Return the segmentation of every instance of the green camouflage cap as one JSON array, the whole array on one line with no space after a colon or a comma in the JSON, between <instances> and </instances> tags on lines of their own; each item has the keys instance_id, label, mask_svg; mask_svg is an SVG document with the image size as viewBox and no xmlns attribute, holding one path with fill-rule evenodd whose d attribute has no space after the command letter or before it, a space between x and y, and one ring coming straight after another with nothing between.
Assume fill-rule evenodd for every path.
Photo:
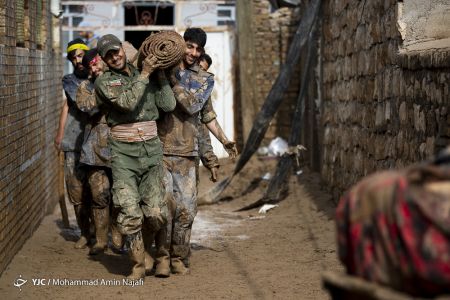
<instances>
[{"instance_id":1,"label":"green camouflage cap","mask_svg":"<svg viewBox=\"0 0 450 300\"><path fill-rule=\"evenodd\" d=\"M121 46L121 41L114 35L112 34L108 34L103 36L98 40L97 46L98 52L99 53L101 57L105 57L109 50L119 50Z\"/></svg>"}]
</instances>

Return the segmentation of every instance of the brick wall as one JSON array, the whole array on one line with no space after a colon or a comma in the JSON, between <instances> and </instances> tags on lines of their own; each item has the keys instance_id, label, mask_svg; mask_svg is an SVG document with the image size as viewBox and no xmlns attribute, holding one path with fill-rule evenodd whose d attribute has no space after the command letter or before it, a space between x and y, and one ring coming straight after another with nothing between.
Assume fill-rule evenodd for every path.
<instances>
[{"instance_id":1,"label":"brick wall","mask_svg":"<svg viewBox=\"0 0 450 300\"><path fill-rule=\"evenodd\" d=\"M311 82L305 105L305 120L302 143L309 148L309 161L314 169L321 170L322 176L333 190L336 197L360 178L376 170L402 167L428 158L450 143L450 116L448 118L450 69L450 40L446 35L435 41L428 38L418 43L402 40L402 34L414 28L415 24L404 24L409 17L402 1L390 0L363 1L351 0L324 0L322 10L320 48L317 53L320 59L315 74L316 80ZM268 0L237 1L239 44L240 87L242 107L243 133L247 137L255 117L272 86L285 59L293 31L298 24L299 14L296 10L284 8L271 13ZM298 94L299 76L294 76L282 107L272 123L266 136L266 141L277 135L287 138L290 127L292 110ZM420 28L425 32L435 32L443 24L432 24L431 19L439 20L445 12L429 13L421 1L415 1L417 7L424 7L424 12L412 11L431 17L428 21L421 20L430 28ZM440 5L443 0L431 0ZM317 130L311 127L318 123ZM320 112L320 119L314 118ZM314 85L319 82L318 90Z\"/></svg>"},{"instance_id":2,"label":"brick wall","mask_svg":"<svg viewBox=\"0 0 450 300\"><path fill-rule=\"evenodd\" d=\"M49 12L50 0L28 0L23 19L27 23L23 42L16 39L17 30L16 17L17 6L20 1L8 0L0 0L0 273L4 270L13 257L38 226L43 216L53 208L60 196L59 185L59 158L53 147L53 139L55 135L62 99L61 75L62 76L60 49L53 48L52 26L53 18ZM38 7L42 8L41 15L38 14Z\"/></svg>"},{"instance_id":3,"label":"brick wall","mask_svg":"<svg viewBox=\"0 0 450 300\"><path fill-rule=\"evenodd\" d=\"M239 37L239 53L240 85L242 109L241 114L244 140L246 139L252 127L255 117L265 100L280 71L281 66L285 61L292 37L297 27L299 19L299 11L289 8L282 8L271 13L271 8L268 0L254 0L250 1L237 1L237 18ZM266 141L278 136L287 139L290 131L291 117L298 94L300 76L293 76L281 108L272 122L266 135ZM300 74L298 68L294 74Z\"/></svg>"},{"instance_id":4,"label":"brick wall","mask_svg":"<svg viewBox=\"0 0 450 300\"><path fill-rule=\"evenodd\" d=\"M397 0L375 1L337 0L323 2L323 89L323 136L322 175L338 195L361 177L376 170L403 166L428 158L449 143L450 136L448 110L449 104L450 50L428 48L405 51L397 25L398 11Z\"/></svg>"}]
</instances>

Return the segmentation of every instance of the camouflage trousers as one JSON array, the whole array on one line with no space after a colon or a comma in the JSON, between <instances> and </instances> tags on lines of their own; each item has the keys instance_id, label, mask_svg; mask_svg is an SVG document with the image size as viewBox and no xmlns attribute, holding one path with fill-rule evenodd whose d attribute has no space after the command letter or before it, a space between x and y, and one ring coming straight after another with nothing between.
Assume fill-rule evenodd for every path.
<instances>
[{"instance_id":1,"label":"camouflage trousers","mask_svg":"<svg viewBox=\"0 0 450 300\"><path fill-rule=\"evenodd\" d=\"M101 167L90 166L86 166L88 175L88 179L89 187L91 191L92 199L92 208L101 209L109 206L111 197L111 193L110 174L109 176L110 171L109 169Z\"/></svg>"},{"instance_id":2,"label":"camouflage trousers","mask_svg":"<svg viewBox=\"0 0 450 300\"><path fill-rule=\"evenodd\" d=\"M165 200L165 190L163 182L163 168L161 159L150 158L144 152L142 156L130 156L126 154L126 148L117 153L112 147L112 154L111 165L113 181L112 193L114 206L118 208L119 212L116 220L119 230L123 234L128 235L140 231L145 217L146 222L153 231L157 232L162 226L166 226L168 217L168 211L167 204Z\"/></svg>"},{"instance_id":3,"label":"camouflage trousers","mask_svg":"<svg viewBox=\"0 0 450 300\"><path fill-rule=\"evenodd\" d=\"M190 251L190 240L192 225L197 212L197 188L196 161L195 157L186 157L165 155L163 159L166 170L164 178L167 193L172 195L176 203L176 210L172 220L171 257L174 258L186 259L189 255Z\"/></svg>"},{"instance_id":4,"label":"camouflage trousers","mask_svg":"<svg viewBox=\"0 0 450 300\"><path fill-rule=\"evenodd\" d=\"M72 205L88 204L90 199L90 195L89 190L87 184L87 173L80 163L80 152L68 151L63 153L65 157L64 164L64 174L68 197Z\"/></svg>"}]
</instances>

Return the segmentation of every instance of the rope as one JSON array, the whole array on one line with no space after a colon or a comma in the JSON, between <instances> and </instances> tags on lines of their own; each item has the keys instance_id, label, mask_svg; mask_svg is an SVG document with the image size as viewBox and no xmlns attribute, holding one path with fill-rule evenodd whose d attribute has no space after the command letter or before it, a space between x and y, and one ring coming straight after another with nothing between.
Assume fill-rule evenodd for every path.
<instances>
[{"instance_id":1,"label":"rope","mask_svg":"<svg viewBox=\"0 0 450 300\"><path fill-rule=\"evenodd\" d=\"M158 61L161 65L161 69L168 68L178 63L182 58L185 52L186 45L183 37L174 31L161 31L163 32L155 33L151 34L142 44L139 50L138 62L137 63L138 67L140 68L144 59L150 54L157 57Z\"/></svg>"}]
</instances>

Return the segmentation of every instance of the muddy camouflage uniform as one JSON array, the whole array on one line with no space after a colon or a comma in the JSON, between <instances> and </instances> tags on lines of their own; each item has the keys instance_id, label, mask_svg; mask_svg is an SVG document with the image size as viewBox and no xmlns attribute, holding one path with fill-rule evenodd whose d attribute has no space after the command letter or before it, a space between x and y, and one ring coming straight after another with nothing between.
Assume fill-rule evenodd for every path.
<instances>
[{"instance_id":1,"label":"muddy camouflage uniform","mask_svg":"<svg viewBox=\"0 0 450 300\"><path fill-rule=\"evenodd\" d=\"M78 87L84 79L79 78L73 73L64 76L62 80L64 91L67 99L68 109L68 113L64 130L64 135L61 144L61 149L64 153L64 174L69 201L73 204L78 225L81 231L81 236L88 239L89 233L89 216L90 194L87 185L87 175L85 170L80 163L80 153L83 140L83 135L84 129L88 121L87 116L76 107L76 95Z\"/></svg>"},{"instance_id":2,"label":"muddy camouflage uniform","mask_svg":"<svg viewBox=\"0 0 450 300\"><path fill-rule=\"evenodd\" d=\"M209 100L214 84L213 74L201 70L197 65L185 70L178 70L176 74L178 82L172 89L177 100L177 106L171 114L164 114L158 125L158 132L163 144L164 164L166 168L165 181L167 192L173 194L177 207L172 225L171 254L172 264L177 260L185 260L189 255L191 229L197 210L197 185L196 166L199 153L198 137L199 137L198 129L201 123L208 123L217 117Z\"/></svg>"},{"instance_id":3,"label":"muddy camouflage uniform","mask_svg":"<svg viewBox=\"0 0 450 300\"><path fill-rule=\"evenodd\" d=\"M94 84L92 80L86 80L81 83L77 92L77 105L79 109L89 115L89 123L85 126L84 139L81 152L80 163L84 165L87 171L88 181L92 196L92 208L96 231L96 238L97 242L91 249L90 254L97 254L103 251L107 245L110 214L111 190L111 186L110 151L108 145L109 128L104 114L100 112L97 106L94 88ZM117 214L117 210L113 210L113 218L111 226L112 234L112 241L115 248L120 249L122 246L122 239L119 233L115 222Z\"/></svg>"},{"instance_id":4,"label":"muddy camouflage uniform","mask_svg":"<svg viewBox=\"0 0 450 300\"><path fill-rule=\"evenodd\" d=\"M108 141L111 149L111 164L113 180L113 201L115 206L120 207L120 211L117 220L120 231L124 234L132 234L141 231L144 215L154 231L165 225L168 217L167 205L164 198L162 155L161 143L158 137L140 142L120 142L110 137ZM158 107L163 111L171 111L175 106L175 100L168 81L161 87L142 76L132 65L128 64L131 75L112 70L108 70L95 81L95 88L97 96L97 101L101 110L105 112L108 125L112 127L117 125L156 120L159 116Z\"/></svg>"},{"instance_id":5,"label":"muddy camouflage uniform","mask_svg":"<svg viewBox=\"0 0 450 300\"><path fill-rule=\"evenodd\" d=\"M78 87L84 79L80 79L72 73L64 76L62 80L65 93L69 109L64 130L64 136L60 146L65 155L65 178L68 189L69 199L72 204L75 205L81 204L83 200L83 188L86 176L80 166L79 161L81 148L83 141L83 135L84 129L88 121L86 115L77 108L76 103L76 95Z\"/></svg>"},{"instance_id":6,"label":"muddy camouflage uniform","mask_svg":"<svg viewBox=\"0 0 450 300\"><path fill-rule=\"evenodd\" d=\"M219 168L220 164L218 158L213 151L213 146L212 148L211 141L209 131L205 124L200 124L198 131L199 132L198 137L199 156L196 160L196 167L197 187L198 189L199 181L199 166L200 160L206 168L210 170L213 168Z\"/></svg>"},{"instance_id":7,"label":"muddy camouflage uniform","mask_svg":"<svg viewBox=\"0 0 450 300\"><path fill-rule=\"evenodd\" d=\"M93 168L88 168L89 172L89 181L92 192L94 195L92 205L95 208L103 208L109 205L110 193L110 186L108 176L110 166L110 151L107 142L109 131L105 116L96 107L96 102L95 98L94 85L92 81L86 80L81 83L78 89L77 96L77 106L84 112L90 115L89 122L85 127L84 136L84 141L81 148L81 153L80 162Z\"/></svg>"}]
</instances>

